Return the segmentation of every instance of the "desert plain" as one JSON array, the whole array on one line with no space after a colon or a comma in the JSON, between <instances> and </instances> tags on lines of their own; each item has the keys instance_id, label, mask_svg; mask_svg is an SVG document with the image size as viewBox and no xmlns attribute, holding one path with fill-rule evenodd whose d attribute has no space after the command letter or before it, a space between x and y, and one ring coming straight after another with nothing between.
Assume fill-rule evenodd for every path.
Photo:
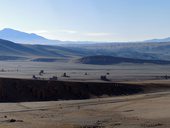
<instances>
[{"instance_id":1,"label":"desert plain","mask_svg":"<svg viewBox=\"0 0 170 128\"><path fill-rule=\"evenodd\" d=\"M61 62L31 62L9 61L3 62L0 63L0 77L3 78L32 79L33 74L34 75L45 81L54 76L58 76L56 81L67 81L99 83L124 83L132 85L144 86L144 91L131 95L120 95L114 96L104 95L88 98L90 99L68 100L33 101L31 102L0 102L0 128L170 128L170 82L169 78L165 79L165 76L170 76L170 65L141 64L127 64L105 65L93 65L79 64L71 62L67 63ZM106 75L109 81L104 81L100 79L100 75ZM40 76L39 73L40 70L44 70L44 74ZM67 73L68 77L62 77L63 73Z\"/></svg>"}]
</instances>

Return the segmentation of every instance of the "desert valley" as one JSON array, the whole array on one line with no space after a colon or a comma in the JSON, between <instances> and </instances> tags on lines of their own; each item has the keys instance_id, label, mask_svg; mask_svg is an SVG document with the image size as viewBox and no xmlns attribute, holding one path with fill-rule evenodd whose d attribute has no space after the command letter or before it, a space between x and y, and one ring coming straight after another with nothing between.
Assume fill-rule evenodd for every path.
<instances>
[{"instance_id":1,"label":"desert valley","mask_svg":"<svg viewBox=\"0 0 170 128\"><path fill-rule=\"evenodd\" d=\"M117 43L103 44L80 44L40 45L24 44L14 43L12 39L9 41L2 39L0 43L1 48L0 53L0 111L0 127L5 128L45 128L49 127L62 128L130 128L145 128L149 127L158 128L168 128L170 119L169 103L170 93L170 60L169 47L170 43L166 42L161 42L125 43L121 44ZM10 29L4 29L8 32L21 34L22 32ZM27 37L32 36L28 33L24 33Z\"/></svg>"}]
</instances>

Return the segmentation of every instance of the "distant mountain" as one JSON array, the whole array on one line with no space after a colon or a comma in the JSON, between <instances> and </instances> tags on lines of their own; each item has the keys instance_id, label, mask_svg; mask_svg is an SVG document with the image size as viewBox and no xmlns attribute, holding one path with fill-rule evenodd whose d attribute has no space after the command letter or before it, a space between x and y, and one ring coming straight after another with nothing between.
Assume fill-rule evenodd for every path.
<instances>
[{"instance_id":1,"label":"distant mountain","mask_svg":"<svg viewBox=\"0 0 170 128\"><path fill-rule=\"evenodd\" d=\"M48 45L57 45L64 46L76 44L88 44L99 43L97 42L81 41L66 41L54 40L48 39L33 33L28 33L16 30L9 28L5 28L2 30L0 30L0 39L8 40L16 43L25 44L31 44Z\"/></svg>"},{"instance_id":2,"label":"distant mountain","mask_svg":"<svg viewBox=\"0 0 170 128\"><path fill-rule=\"evenodd\" d=\"M29 33L23 32L16 30L8 28L6 28L0 31L0 39L9 40L13 42L24 44L34 44L49 45L55 45L59 43L61 41L54 40L50 40L38 35L33 33Z\"/></svg>"},{"instance_id":3,"label":"distant mountain","mask_svg":"<svg viewBox=\"0 0 170 128\"><path fill-rule=\"evenodd\" d=\"M143 41L146 42L170 42L170 37L166 37L168 38L158 39L154 39Z\"/></svg>"},{"instance_id":4,"label":"distant mountain","mask_svg":"<svg viewBox=\"0 0 170 128\"><path fill-rule=\"evenodd\" d=\"M46 62L63 61L75 58L82 58L77 61L81 63L96 64L105 64L126 63L145 63L166 64L170 64L170 43L167 42L163 43L139 43L131 44L133 43L121 44L102 44L98 45L96 44L86 45L86 48L84 45L76 47L77 46L71 47L56 46L46 45L38 45L22 44L14 43L10 41L0 39L0 60L28 60L42 62ZM89 57L84 57L87 56ZM166 60L168 61L163 61Z\"/></svg>"},{"instance_id":5,"label":"distant mountain","mask_svg":"<svg viewBox=\"0 0 170 128\"><path fill-rule=\"evenodd\" d=\"M93 44L97 46L103 44L112 44L112 43L117 44L121 44L122 42L112 42L108 43L110 42L105 43L107 42L101 42L85 41L66 41L52 40L48 39L33 33L28 33L16 30L10 28L6 28L2 30L0 30L0 39L9 40L16 43L25 44L32 44L49 45L57 45L66 46L83 45L88 45ZM156 42L170 42L170 37L162 39L154 39L143 41L143 43L149 42L147 43ZM127 44L131 42L123 42L125 43ZM140 43L142 43L141 41Z\"/></svg>"},{"instance_id":6,"label":"distant mountain","mask_svg":"<svg viewBox=\"0 0 170 128\"><path fill-rule=\"evenodd\" d=\"M109 65L113 64L126 63L145 64L143 63L159 64L170 64L170 61L156 60L148 60L140 59L126 58L122 57L106 56L101 55L99 56L91 56L83 57L77 60L78 63L87 64L102 65Z\"/></svg>"},{"instance_id":7,"label":"distant mountain","mask_svg":"<svg viewBox=\"0 0 170 128\"><path fill-rule=\"evenodd\" d=\"M161 39L157 39L138 43L139 42L131 43L111 43L83 42L65 41L50 40L43 37L35 34L31 34L11 29L7 28L0 31L0 37L1 38L5 40L0 40L0 58L4 59L4 57L4 56L8 56L5 58L9 58L9 56L15 56L14 59L20 57L29 58L33 56L36 56L33 61L56 61L62 59L57 57L72 57L76 56L76 57L100 55L113 56L117 57L130 58L136 59L153 60L170 60L170 38ZM64 45L60 45L64 43L66 44ZM156 43L151 43L153 42L158 42ZM30 45L30 44L34 44L35 45ZM50 58L50 57L54 57L55 58ZM9 40L11 41L6 41ZM57 45L60 44L59 46Z\"/></svg>"}]
</instances>

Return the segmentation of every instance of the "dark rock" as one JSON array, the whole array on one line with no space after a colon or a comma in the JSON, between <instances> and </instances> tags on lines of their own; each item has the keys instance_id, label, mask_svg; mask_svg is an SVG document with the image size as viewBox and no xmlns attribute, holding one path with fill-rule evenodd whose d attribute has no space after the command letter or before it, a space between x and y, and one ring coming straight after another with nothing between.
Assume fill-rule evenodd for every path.
<instances>
[{"instance_id":1,"label":"dark rock","mask_svg":"<svg viewBox=\"0 0 170 128\"><path fill-rule=\"evenodd\" d=\"M16 122L16 120L14 119L10 119L9 122Z\"/></svg>"}]
</instances>

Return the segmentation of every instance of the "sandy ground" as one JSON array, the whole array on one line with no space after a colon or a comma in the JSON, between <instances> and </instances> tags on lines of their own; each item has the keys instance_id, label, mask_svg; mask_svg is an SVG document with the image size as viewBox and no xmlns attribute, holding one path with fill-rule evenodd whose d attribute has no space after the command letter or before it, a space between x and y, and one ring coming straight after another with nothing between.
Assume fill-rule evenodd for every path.
<instances>
[{"instance_id":1,"label":"sandy ground","mask_svg":"<svg viewBox=\"0 0 170 128\"><path fill-rule=\"evenodd\" d=\"M166 128L170 128L170 102L169 100L170 96L170 92L157 92L159 93L142 94L138 95L117 97L85 100L69 101L60 101L38 102L12 103L0 103L0 128L44 128L49 128L47 127L56 128L114 128L112 127L119 128L143 128L147 127ZM16 119L13 123L11 119Z\"/></svg>"}]
</instances>

